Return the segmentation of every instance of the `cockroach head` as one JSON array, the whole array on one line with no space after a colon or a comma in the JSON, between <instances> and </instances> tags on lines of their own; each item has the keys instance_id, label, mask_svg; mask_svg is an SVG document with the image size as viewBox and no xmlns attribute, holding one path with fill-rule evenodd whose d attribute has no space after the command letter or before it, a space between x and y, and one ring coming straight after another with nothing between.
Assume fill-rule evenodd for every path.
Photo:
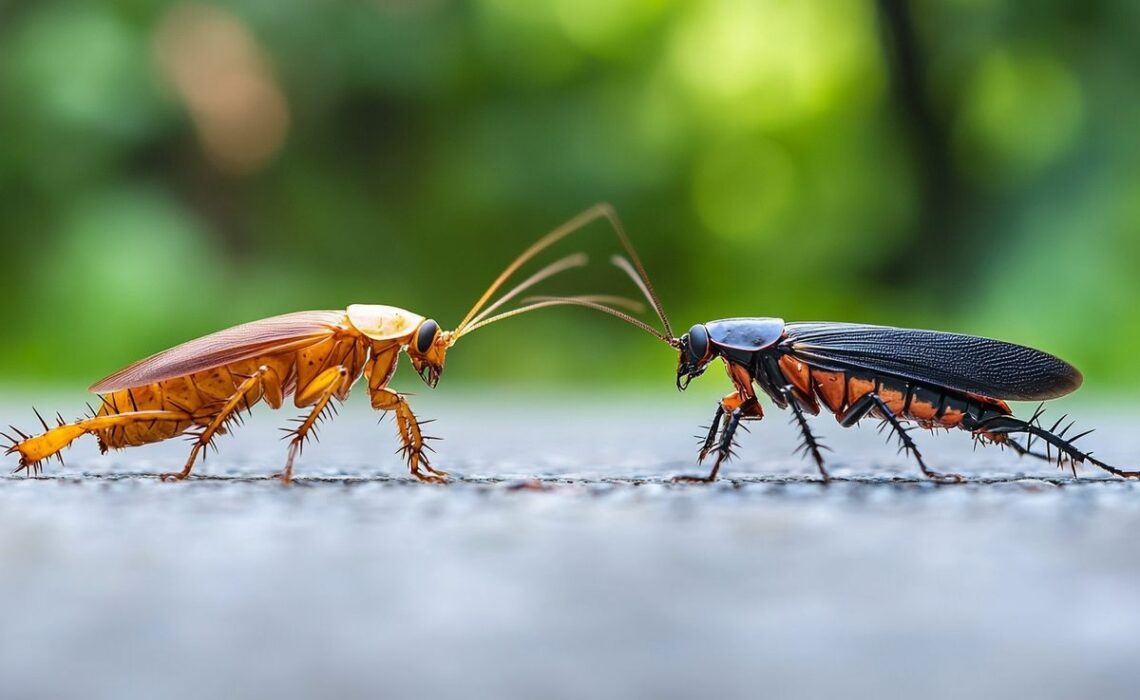
<instances>
[{"instance_id":1,"label":"cockroach head","mask_svg":"<svg viewBox=\"0 0 1140 700\"><path fill-rule=\"evenodd\" d=\"M441 330L437 322L431 319L426 319L420 324L412 335L406 349L416 371L427 385L434 388L437 384L442 374L447 350L453 341L452 333Z\"/></svg>"},{"instance_id":2,"label":"cockroach head","mask_svg":"<svg viewBox=\"0 0 1140 700\"><path fill-rule=\"evenodd\" d=\"M683 391L693 379L703 374L709 363L715 356L713 345L710 340L707 328L702 324L696 324L688 332L677 339L675 345L679 352L679 361L677 375L677 388Z\"/></svg>"}]
</instances>

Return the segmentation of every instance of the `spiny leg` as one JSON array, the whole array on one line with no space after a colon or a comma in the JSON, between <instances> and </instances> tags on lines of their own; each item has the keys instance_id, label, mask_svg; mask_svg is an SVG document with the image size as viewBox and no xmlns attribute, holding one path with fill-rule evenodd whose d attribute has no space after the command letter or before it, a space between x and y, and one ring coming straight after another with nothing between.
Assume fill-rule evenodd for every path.
<instances>
[{"instance_id":1,"label":"spiny leg","mask_svg":"<svg viewBox=\"0 0 1140 700\"><path fill-rule=\"evenodd\" d=\"M923 474L933 480L952 483L958 483L964 480L962 476L954 473L941 473L928 469L918 447L909 434L909 429L905 428L883 400L874 392L869 392L853 403L840 418L840 424L847 428L859 422L871 409L877 408L900 441L900 452L905 451L910 453L917 461Z\"/></svg>"},{"instance_id":2,"label":"spiny leg","mask_svg":"<svg viewBox=\"0 0 1140 700\"><path fill-rule=\"evenodd\" d=\"M743 409L739 406L732 410L721 434L720 439L715 449L717 456L711 472L706 476L684 475L674 477L673 481L677 482L700 483L706 483L716 481L722 462L733 454L732 449L735 432L738 427L743 415ZM704 451L702 451L702 459L704 456Z\"/></svg>"},{"instance_id":3,"label":"spiny leg","mask_svg":"<svg viewBox=\"0 0 1140 700\"><path fill-rule=\"evenodd\" d=\"M1049 454L1042 453L1031 449L1015 440L1011 437L1007 437L1005 440L994 444L999 444L1004 447L1008 446L1020 457L1024 457L1029 456L1044 461L1052 463L1058 462L1058 467L1064 467L1059 462L1060 460ZM1076 477L1076 462L1070 459L1070 465L1073 472L1073 476ZM986 440L981 436L975 435L975 439L984 442L994 442L991 440Z\"/></svg>"},{"instance_id":4,"label":"spiny leg","mask_svg":"<svg viewBox=\"0 0 1140 700\"><path fill-rule=\"evenodd\" d=\"M743 409L740 406L731 412L722 432L719 444L716 450L717 454L713 469L708 476L707 481L714 481L717 477L720 468L723 461L733 456L732 448L734 445L734 436L743 415Z\"/></svg>"},{"instance_id":5,"label":"spiny leg","mask_svg":"<svg viewBox=\"0 0 1140 700\"><path fill-rule=\"evenodd\" d=\"M715 480L722 462L732 455L733 436L741 420L762 420L764 413L754 394L743 394L738 383L738 389L722 398L713 419L699 455L698 461L702 462L711 451L717 451L717 460L711 472L706 476L682 475L673 478L673 482L700 483L707 483ZM716 439L716 434L725 413L729 413L729 420L725 426L718 445ZM737 413L741 414L734 421L732 416Z\"/></svg>"},{"instance_id":6,"label":"spiny leg","mask_svg":"<svg viewBox=\"0 0 1140 700\"><path fill-rule=\"evenodd\" d=\"M432 467L425 451L432 449L424 443L431 438L423 435L421 426L431 421L418 421L404 396L388 388L375 389L372 396L372 406L379 410L394 411L396 423L402 445L401 451L407 461L412 476L421 481L432 483L444 483L447 479L447 473Z\"/></svg>"},{"instance_id":7,"label":"spiny leg","mask_svg":"<svg viewBox=\"0 0 1140 700\"><path fill-rule=\"evenodd\" d=\"M1058 451L1057 463L1062 467L1064 458L1069 459L1075 471L1075 464L1087 462L1109 473L1125 478L1140 478L1140 471L1132 471L1120 469L1107 464L1093 457L1091 452L1086 452L1076 447L1075 442L1094 431L1090 430L1068 439L1064 435L1073 426L1072 422L1058 433L1057 429L1065 419L1064 417L1057 421L1051 429L1045 429L1036 423L1041 414L1040 409L1031 421L1027 421L1010 416L996 416L979 422L971 428L976 435L1007 435L1021 433L1028 435L1031 439L1035 437L1045 442L1047 446L1047 453L1043 455L1029 449L1030 445L1022 446L1011 442L1019 453L1053 461L1053 457L1048 451L1050 446Z\"/></svg>"},{"instance_id":8,"label":"spiny leg","mask_svg":"<svg viewBox=\"0 0 1140 700\"><path fill-rule=\"evenodd\" d=\"M830 481L830 476L825 467L823 458L821 453L823 449L828 449L812 432L801 407L795 397L793 387L789 385L784 385L781 390L789 406L793 412L794 420L797 424L802 434L802 441L796 452L811 455L824 482Z\"/></svg>"},{"instance_id":9,"label":"spiny leg","mask_svg":"<svg viewBox=\"0 0 1140 700\"><path fill-rule=\"evenodd\" d=\"M225 425L236 417L241 410L250 410L247 394L262 384L280 385L275 372L265 366L261 366L254 374L246 378L223 404L207 426L198 433L183 469L179 472L162 473L159 478L164 481L180 481L186 479L190 474L200 452L210 444L215 436Z\"/></svg>"},{"instance_id":10,"label":"spiny leg","mask_svg":"<svg viewBox=\"0 0 1140 700\"><path fill-rule=\"evenodd\" d=\"M14 427L10 428L22 439L18 440L5 434L11 444L7 448L5 454L20 454L20 462L15 472L39 473L41 461L56 455L84 433L96 434L101 431L134 424L161 421L184 422L192 419L189 414L181 411L151 410L127 412L98 416L67 423L60 418L56 427L50 428L40 435L31 437Z\"/></svg>"},{"instance_id":11,"label":"spiny leg","mask_svg":"<svg viewBox=\"0 0 1140 700\"><path fill-rule=\"evenodd\" d=\"M708 428L707 434L704 439L698 457L698 462L703 462L707 455L712 449L719 431L725 410L723 404L718 401L714 416Z\"/></svg>"},{"instance_id":12,"label":"spiny leg","mask_svg":"<svg viewBox=\"0 0 1140 700\"><path fill-rule=\"evenodd\" d=\"M1032 449L1034 438L1033 434L1028 435L1024 445L1008 435L998 438L994 435L975 431L973 434L977 442L991 442L1010 447L1020 457L1030 456L1044 461L1051 462L1058 461L1058 467L1062 467L1061 460L1064 454L1059 452L1056 461L1052 455L1051 450L1047 444L1047 453L1038 452ZM1039 426L1039 420L1045 410L1043 403L1038 406L1033 415L1026 423ZM1070 460L1073 476L1076 477L1076 461ZM1081 435L1077 435L1077 439L1093 431L1087 431Z\"/></svg>"},{"instance_id":13,"label":"spiny leg","mask_svg":"<svg viewBox=\"0 0 1140 700\"><path fill-rule=\"evenodd\" d=\"M332 400L340 392L344 390L346 384L352 381L351 374L346 367L337 365L324 370L313 379L309 384L299 391L295 398L295 403L298 407L313 406L310 412L304 419L299 419L297 427L281 429L287 433L286 438L292 436L284 469L276 475L285 484L291 483L293 466L296 456L302 451L304 443L313 433L313 429Z\"/></svg>"}]
</instances>

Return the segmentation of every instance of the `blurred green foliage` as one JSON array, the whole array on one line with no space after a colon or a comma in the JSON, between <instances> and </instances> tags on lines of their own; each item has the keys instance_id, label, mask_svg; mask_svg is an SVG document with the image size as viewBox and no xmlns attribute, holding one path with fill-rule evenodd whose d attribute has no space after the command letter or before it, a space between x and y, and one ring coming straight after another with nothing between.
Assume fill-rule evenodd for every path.
<instances>
[{"instance_id":1,"label":"blurred green foliage","mask_svg":"<svg viewBox=\"0 0 1140 700\"><path fill-rule=\"evenodd\" d=\"M228 325L281 312L362 302L401 305L453 325L503 265L533 239L598 200L616 204L645 259L676 327L731 314L862 321L976 332L1039 346L1070 359L1101 387L1139 387L1140 199L1140 4L1126 0L1014 2L1007 0L379 0L355 2L237 1L205 6L136 0L89 3L44 0L0 4L0 229L6 321L0 345L0 382L89 382L153 351ZM558 309L479 331L451 352L447 382L531 383L671 382L672 353L629 327L579 309ZM588 249L601 264L569 274L550 289L581 292L631 290L604 261L615 241L599 224L558 250Z\"/></svg>"}]
</instances>

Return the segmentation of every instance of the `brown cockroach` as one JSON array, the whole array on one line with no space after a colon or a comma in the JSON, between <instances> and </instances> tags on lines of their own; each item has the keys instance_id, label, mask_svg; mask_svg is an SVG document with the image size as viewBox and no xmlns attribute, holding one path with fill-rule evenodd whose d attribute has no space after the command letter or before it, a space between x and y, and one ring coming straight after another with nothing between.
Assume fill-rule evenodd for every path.
<instances>
[{"instance_id":1,"label":"brown cockroach","mask_svg":"<svg viewBox=\"0 0 1140 700\"><path fill-rule=\"evenodd\" d=\"M447 350L462 336L484 326L541 306L535 305L490 315L522 291L562 271L586 264L585 255L572 255L548 265L487 306L492 296L520 267L544 249L608 212L608 207L594 207L567 222L529 247L498 276L453 331L443 331L437 322L401 308L379 305L351 305L344 311L303 311L255 321L194 340L140 361L94 384L90 390L101 397L101 406L82 419L70 423L57 415L57 426L51 427L37 414L46 431L34 438L12 426L19 439L1 433L12 442L5 454L20 454L18 471L39 474L43 460L56 455L83 434L96 435L101 451L153 443L189 434L194 444L182 471L160 475L163 480L181 480L189 476L199 454L261 400L277 410L290 395L296 407L312 409L293 428L285 429L291 440L281 480L291 481L293 461L325 411L334 409L333 399L344 401L357 380L366 377L373 409L394 412L403 454L415 479L427 482L445 482L446 473L431 466L425 435L405 396L389 388L401 352L406 353L423 381L434 389L442 373ZM629 305L628 300L600 296L597 300Z\"/></svg>"}]
</instances>

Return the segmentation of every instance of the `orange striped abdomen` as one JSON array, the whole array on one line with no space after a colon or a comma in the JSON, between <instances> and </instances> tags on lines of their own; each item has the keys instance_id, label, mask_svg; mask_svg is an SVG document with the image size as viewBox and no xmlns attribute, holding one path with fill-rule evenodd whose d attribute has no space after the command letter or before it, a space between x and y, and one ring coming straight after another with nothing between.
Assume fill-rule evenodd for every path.
<instances>
[{"instance_id":1,"label":"orange striped abdomen","mask_svg":"<svg viewBox=\"0 0 1140 700\"><path fill-rule=\"evenodd\" d=\"M255 358L212 369L143 386L119 390L103 396L98 416L113 415L135 411L158 410L184 412L188 419L181 421L157 421L142 423L133 423L100 431L98 435L101 449L121 448L163 441L183 434L193 426L206 426L218 415L226 401L236 393L245 379L255 373L260 366L268 366L279 378L287 393L295 382L296 351ZM251 407L263 399L261 384L255 384L245 393L245 408Z\"/></svg>"},{"instance_id":2,"label":"orange striped abdomen","mask_svg":"<svg viewBox=\"0 0 1140 700\"><path fill-rule=\"evenodd\" d=\"M951 390L921 385L898 378L854 370L840 371L823 370L796 362L785 362L782 357L781 369L797 389L810 388L818 402L839 417L861 398L872 391L876 392L894 415L901 419L915 422L926 428L947 428L964 427L963 422L971 424L995 415L1009 415L1013 412L1004 401ZM872 411L873 416L879 414L878 409Z\"/></svg>"}]
</instances>

